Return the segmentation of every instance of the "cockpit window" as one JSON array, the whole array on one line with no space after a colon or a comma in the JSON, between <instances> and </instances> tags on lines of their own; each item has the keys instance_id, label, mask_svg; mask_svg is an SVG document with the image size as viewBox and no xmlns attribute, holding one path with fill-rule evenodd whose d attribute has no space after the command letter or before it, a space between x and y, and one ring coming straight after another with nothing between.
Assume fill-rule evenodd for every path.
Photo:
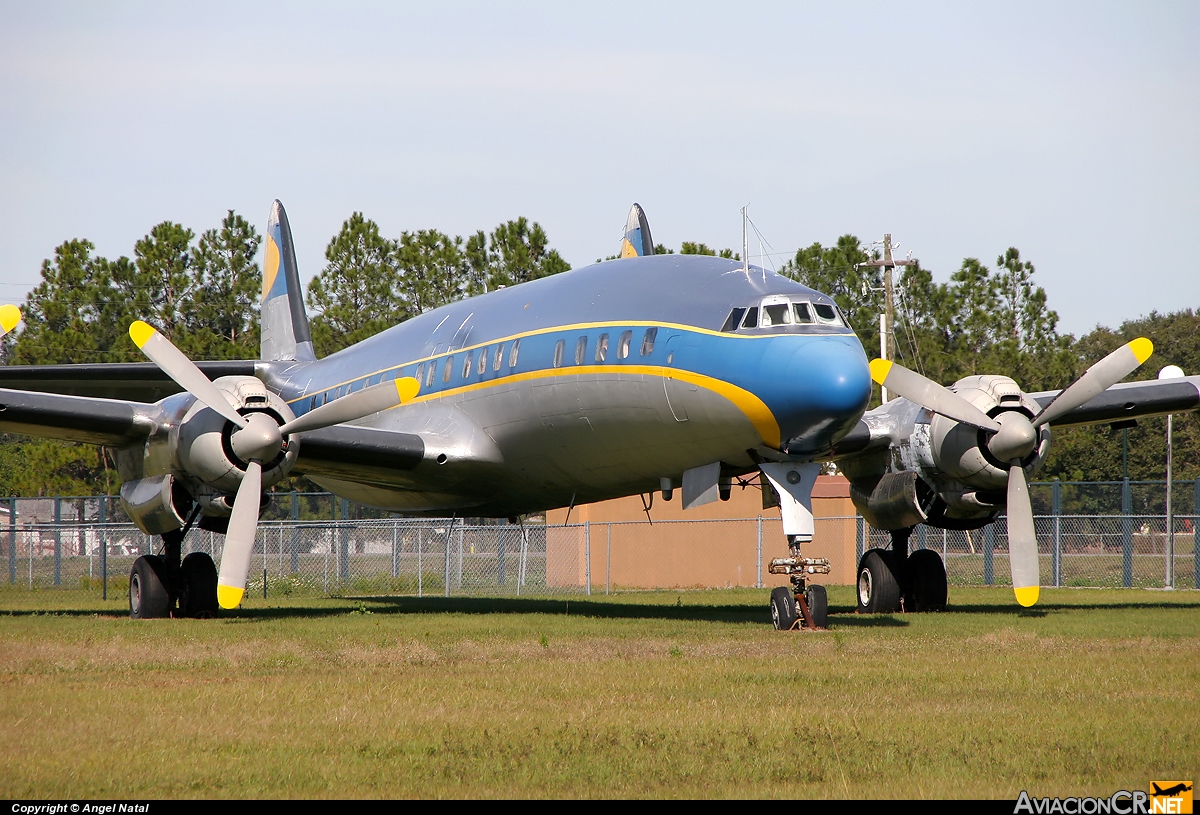
<instances>
[{"instance_id":1,"label":"cockpit window","mask_svg":"<svg viewBox=\"0 0 1200 815\"><path fill-rule=\"evenodd\" d=\"M722 332L731 332L736 331L743 316L746 310L745 308L733 308L730 313L721 329Z\"/></svg>"},{"instance_id":2,"label":"cockpit window","mask_svg":"<svg viewBox=\"0 0 1200 815\"><path fill-rule=\"evenodd\" d=\"M833 306L828 304L816 303L814 307L818 320L823 323L837 325L841 323Z\"/></svg>"},{"instance_id":3,"label":"cockpit window","mask_svg":"<svg viewBox=\"0 0 1200 815\"><path fill-rule=\"evenodd\" d=\"M791 307L789 303L772 304L764 305L761 324L762 327L781 325L788 325L792 324Z\"/></svg>"},{"instance_id":4,"label":"cockpit window","mask_svg":"<svg viewBox=\"0 0 1200 815\"><path fill-rule=\"evenodd\" d=\"M805 324L814 322L809 303L798 302L794 304L795 322L801 324Z\"/></svg>"},{"instance_id":5,"label":"cockpit window","mask_svg":"<svg viewBox=\"0 0 1200 815\"><path fill-rule=\"evenodd\" d=\"M742 323L742 328L756 328L758 325L758 307L751 307L746 310L745 318Z\"/></svg>"}]
</instances>

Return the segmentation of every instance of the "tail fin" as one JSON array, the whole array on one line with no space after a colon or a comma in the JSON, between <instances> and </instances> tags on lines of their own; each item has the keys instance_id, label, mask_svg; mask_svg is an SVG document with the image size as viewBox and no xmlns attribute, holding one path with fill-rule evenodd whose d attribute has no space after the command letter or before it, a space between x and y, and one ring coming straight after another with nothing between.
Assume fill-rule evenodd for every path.
<instances>
[{"instance_id":1,"label":"tail fin","mask_svg":"<svg viewBox=\"0 0 1200 815\"><path fill-rule=\"evenodd\" d=\"M282 204L279 200L274 200L267 228L264 257L262 297L260 319L260 352L262 360L314 360L315 356L297 268L290 226Z\"/></svg>"},{"instance_id":2,"label":"tail fin","mask_svg":"<svg viewBox=\"0 0 1200 815\"><path fill-rule=\"evenodd\" d=\"M634 203L630 210L620 253L621 258L655 255L653 241L645 214L639 204Z\"/></svg>"}]
</instances>

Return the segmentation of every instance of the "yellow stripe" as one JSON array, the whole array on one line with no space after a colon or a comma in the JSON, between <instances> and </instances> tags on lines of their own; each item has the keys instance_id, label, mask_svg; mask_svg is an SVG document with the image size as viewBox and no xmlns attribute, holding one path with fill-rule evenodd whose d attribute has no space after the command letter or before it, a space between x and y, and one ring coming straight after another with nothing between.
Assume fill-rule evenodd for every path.
<instances>
[{"instance_id":1,"label":"yellow stripe","mask_svg":"<svg viewBox=\"0 0 1200 815\"><path fill-rule=\"evenodd\" d=\"M130 325L129 333L136 346L140 349L157 333L153 327L141 320L137 320Z\"/></svg>"},{"instance_id":2,"label":"yellow stripe","mask_svg":"<svg viewBox=\"0 0 1200 815\"><path fill-rule=\"evenodd\" d=\"M269 232L266 237L266 244L264 250L264 264L263 273L262 302L265 302L276 278L280 265L280 251Z\"/></svg>"},{"instance_id":3,"label":"yellow stripe","mask_svg":"<svg viewBox=\"0 0 1200 815\"><path fill-rule=\"evenodd\" d=\"M1029 587L1014 587L1014 594L1019 604L1024 607L1028 607L1032 606L1038 601L1040 590L1040 586L1033 586Z\"/></svg>"},{"instance_id":4,"label":"yellow stripe","mask_svg":"<svg viewBox=\"0 0 1200 815\"><path fill-rule=\"evenodd\" d=\"M236 608L240 603L244 594L244 589L225 585L218 585L217 591L219 604L221 608L228 609Z\"/></svg>"},{"instance_id":5,"label":"yellow stripe","mask_svg":"<svg viewBox=\"0 0 1200 815\"><path fill-rule=\"evenodd\" d=\"M607 374L646 375L661 378L671 378L705 388L726 398L747 416L765 443L773 447L779 447L781 433L777 422L767 405L753 393L725 381L692 372L657 366L635 365L603 366L592 365L569 368L545 369L507 376L501 379L479 382L415 397L409 404L435 401L499 385L568 375Z\"/></svg>"}]
</instances>

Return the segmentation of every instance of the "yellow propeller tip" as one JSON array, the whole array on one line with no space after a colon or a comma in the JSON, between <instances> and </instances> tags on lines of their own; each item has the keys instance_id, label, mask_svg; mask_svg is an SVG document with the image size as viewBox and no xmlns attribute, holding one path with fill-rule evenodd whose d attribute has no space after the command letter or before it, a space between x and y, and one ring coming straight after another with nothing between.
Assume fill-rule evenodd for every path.
<instances>
[{"instance_id":1,"label":"yellow propeller tip","mask_svg":"<svg viewBox=\"0 0 1200 815\"><path fill-rule=\"evenodd\" d=\"M398 396L402 404L407 402L416 397L420 389L420 383L414 377L403 377L395 380L395 384Z\"/></svg>"},{"instance_id":2,"label":"yellow propeller tip","mask_svg":"<svg viewBox=\"0 0 1200 815\"><path fill-rule=\"evenodd\" d=\"M1152 354L1154 349L1152 341L1144 337L1140 337L1129 342L1128 346L1134 354L1139 364L1144 363Z\"/></svg>"},{"instance_id":3,"label":"yellow propeller tip","mask_svg":"<svg viewBox=\"0 0 1200 815\"><path fill-rule=\"evenodd\" d=\"M875 359L870 362L869 366L872 380L881 385L884 383L892 367L893 362L882 359Z\"/></svg>"},{"instance_id":4,"label":"yellow propeller tip","mask_svg":"<svg viewBox=\"0 0 1200 815\"><path fill-rule=\"evenodd\" d=\"M0 324L3 328L5 333L11 331L20 323L22 316L19 308L10 304L0 306Z\"/></svg>"},{"instance_id":5,"label":"yellow propeller tip","mask_svg":"<svg viewBox=\"0 0 1200 815\"><path fill-rule=\"evenodd\" d=\"M1031 586L1029 587L1014 588L1014 594L1019 604L1024 607L1030 607L1038 602L1040 591L1040 586Z\"/></svg>"},{"instance_id":6,"label":"yellow propeller tip","mask_svg":"<svg viewBox=\"0 0 1200 815\"><path fill-rule=\"evenodd\" d=\"M139 349L143 347L154 335L157 330L142 320L137 320L130 325L129 332L131 338Z\"/></svg>"},{"instance_id":7,"label":"yellow propeller tip","mask_svg":"<svg viewBox=\"0 0 1200 815\"><path fill-rule=\"evenodd\" d=\"M244 595L244 588L222 585L218 585L217 591L219 606L224 609L233 609L238 607Z\"/></svg>"}]
</instances>

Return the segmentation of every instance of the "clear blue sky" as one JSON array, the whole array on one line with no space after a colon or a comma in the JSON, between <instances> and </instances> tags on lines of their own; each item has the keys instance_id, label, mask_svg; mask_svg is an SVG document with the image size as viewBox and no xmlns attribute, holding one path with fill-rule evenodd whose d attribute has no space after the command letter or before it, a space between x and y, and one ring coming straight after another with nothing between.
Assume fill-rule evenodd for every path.
<instances>
[{"instance_id":1,"label":"clear blue sky","mask_svg":"<svg viewBox=\"0 0 1200 815\"><path fill-rule=\"evenodd\" d=\"M629 203L645 206L656 240L677 247L683 239L739 248L742 205L780 254L848 232L870 241L889 231L943 281L970 255L991 263L1009 245L1033 262L1064 330L1077 334L1147 313L1200 305L1200 3L607 3L603 4L191 3L0 3L0 298L18 302L38 279L39 262L66 238L87 237L108 257L132 253L134 242L162 219L177 220L200 233L233 207L263 229L273 197L285 202L295 233L302 277L321 270L324 245L355 209L376 220L388 236L427 226L462 235L522 214L538 221L573 266L616 251Z\"/></svg>"}]
</instances>

